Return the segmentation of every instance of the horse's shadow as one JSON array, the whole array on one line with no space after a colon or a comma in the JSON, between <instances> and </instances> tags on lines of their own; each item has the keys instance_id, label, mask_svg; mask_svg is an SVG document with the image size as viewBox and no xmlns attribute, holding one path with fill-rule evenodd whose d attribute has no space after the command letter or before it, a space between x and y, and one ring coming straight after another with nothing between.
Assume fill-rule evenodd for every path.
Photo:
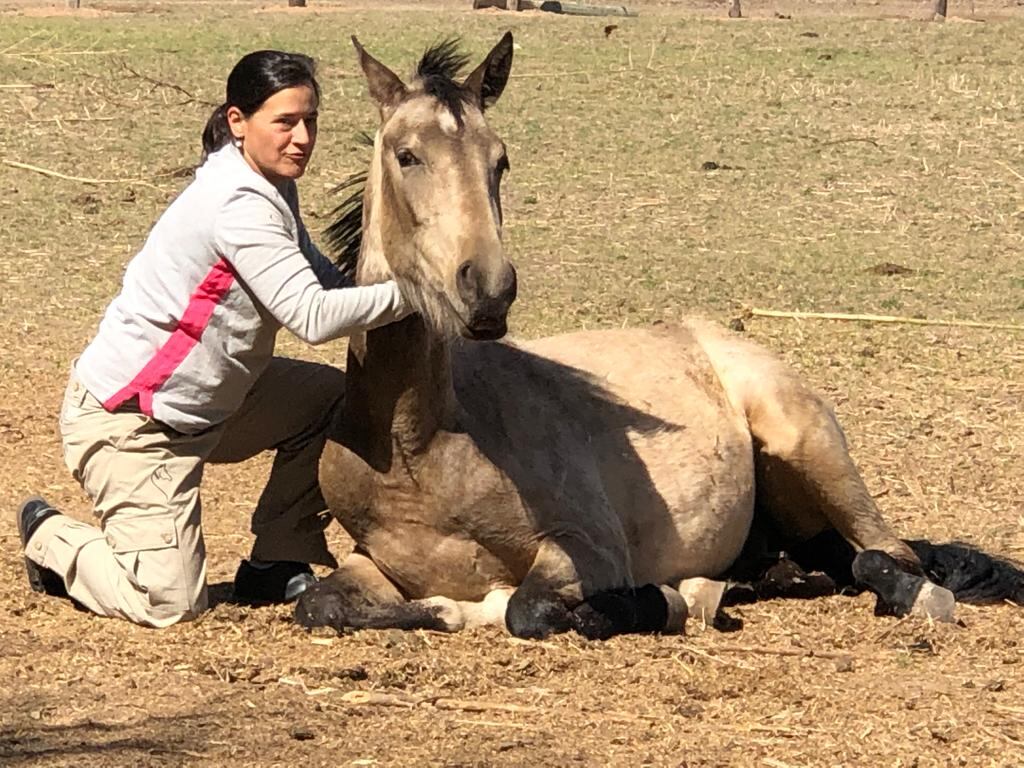
<instances>
[{"instance_id":1,"label":"horse's shadow","mask_svg":"<svg viewBox=\"0 0 1024 768\"><path fill-rule=\"evenodd\" d=\"M664 599L648 590L641 592L633 577L646 564L633 561L637 553L655 543L655 549L683 548L674 518L635 445L636 440L660 433L684 432L688 425L672 423L622 401L595 376L507 343L462 344L453 349L453 383L460 407L459 420L483 456L509 479L537 527L537 535L575 539L564 551L572 560L588 600L601 593L602 610L622 613L599 632L615 634L659 621ZM653 605L657 615L645 618L643 605Z\"/></svg>"}]
</instances>

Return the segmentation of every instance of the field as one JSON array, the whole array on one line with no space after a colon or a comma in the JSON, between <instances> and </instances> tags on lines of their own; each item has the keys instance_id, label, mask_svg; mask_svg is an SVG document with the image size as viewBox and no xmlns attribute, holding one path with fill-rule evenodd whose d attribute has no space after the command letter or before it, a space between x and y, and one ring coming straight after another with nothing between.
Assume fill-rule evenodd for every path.
<instances>
[{"instance_id":1,"label":"field","mask_svg":"<svg viewBox=\"0 0 1024 768\"><path fill-rule=\"evenodd\" d=\"M303 10L239 2L86 2L78 13L22 0L0 0L0 505L0 764L12 766L548 766L1018 766L1024 764L1024 613L1012 606L959 609L959 625L876 618L869 597L764 603L731 611L745 626L735 635L695 629L687 637L626 637L594 644L573 636L523 644L500 632L308 634L290 623L289 608L246 609L226 602L234 569L249 548L248 517L270 463L210 469L203 491L215 608L198 622L157 632L91 617L27 591L12 513L22 496L39 491L83 519L89 506L62 463L55 422L69 364L92 334L126 263L197 160L200 132L232 64L248 49L276 47L305 51L320 60L324 97L318 153L301 186L307 223L316 232L330 222L331 187L367 162L355 135L376 125L348 38L355 33L373 54L405 73L427 44L457 32L476 59L509 28L518 43L512 81L490 118L508 144L513 169L505 191L506 242L521 279L512 332L523 339L573 329L647 324L697 314L729 323L750 308L879 314L1008 325L1024 316L1024 12L1012 3L977 0L975 20L928 24L926 3L749 1L744 20L726 20L724 2L637 3L638 19L607 19L469 10L470 0L312 2ZM872 493L902 535L968 542L1010 557L1024 557L1024 333L1003 328L747 317L744 333L782 355L833 401ZM282 336L282 352L343 365L344 344L310 348ZM969 4L956 0L950 14L970 15ZM80 179L41 174L18 163Z\"/></svg>"}]
</instances>

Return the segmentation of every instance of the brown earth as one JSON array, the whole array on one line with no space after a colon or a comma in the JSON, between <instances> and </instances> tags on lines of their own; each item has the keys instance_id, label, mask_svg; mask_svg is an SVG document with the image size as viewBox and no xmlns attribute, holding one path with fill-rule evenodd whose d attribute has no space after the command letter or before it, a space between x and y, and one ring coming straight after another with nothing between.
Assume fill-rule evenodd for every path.
<instances>
[{"instance_id":1,"label":"brown earth","mask_svg":"<svg viewBox=\"0 0 1024 768\"><path fill-rule=\"evenodd\" d=\"M781 2L744 5L752 19L729 23L722 3L634 3L644 13L605 36L607 20L470 12L464 2L315 3L309 14L253 3L93 3L71 16L56 4L0 0L0 158L104 183L72 182L0 163L0 510L0 702L0 764L14 766L241 765L462 766L577 765L658 766L1018 766L1024 764L1024 614L1015 607L961 608L959 625L875 618L869 597L766 603L734 610L743 631L586 642L573 635L524 644L500 632L309 634L292 625L288 608L246 609L225 602L233 571L250 544L246 522L269 462L210 470L203 490L215 609L195 623L157 632L92 617L26 590L13 511L22 496L39 491L83 519L88 505L63 466L55 421L68 364L90 336L128 258L184 179L171 173L194 162L198 132L238 52L268 44L308 50L320 58L326 93L321 147L302 189L309 223L319 230L331 216L327 187L364 162L352 133L373 123L345 41L353 32L390 62L402 63L439 35L458 30L477 53L511 27L520 45L512 83L492 119L509 143L513 169L507 194L508 242L523 280L513 328L520 337L705 314L727 322L752 306L1020 323L1023 306L1022 15L1014 3L977 3L977 24L924 25L928 3ZM1009 557L1024 553L1024 334L1010 330L747 318L745 333L778 351L835 401L856 458L887 517L908 537L959 538ZM341 363L342 346L309 349L282 338L282 352Z\"/></svg>"}]
</instances>

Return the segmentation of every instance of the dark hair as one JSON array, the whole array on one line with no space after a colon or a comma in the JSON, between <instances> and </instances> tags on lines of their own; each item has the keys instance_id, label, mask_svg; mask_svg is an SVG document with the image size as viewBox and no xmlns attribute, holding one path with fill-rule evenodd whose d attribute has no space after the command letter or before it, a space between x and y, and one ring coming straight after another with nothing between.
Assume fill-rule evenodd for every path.
<instances>
[{"instance_id":1,"label":"dark hair","mask_svg":"<svg viewBox=\"0 0 1024 768\"><path fill-rule=\"evenodd\" d=\"M283 89L305 85L312 87L319 102L320 88L315 76L316 68L314 60L306 55L272 50L262 50L247 54L235 65L227 79L225 102L215 109L207 122L202 135L203 159L230 141L232 137L227 120L228 108L237 107L246 117L257 111L267 99Z\"/></svg>"}]
</instances>

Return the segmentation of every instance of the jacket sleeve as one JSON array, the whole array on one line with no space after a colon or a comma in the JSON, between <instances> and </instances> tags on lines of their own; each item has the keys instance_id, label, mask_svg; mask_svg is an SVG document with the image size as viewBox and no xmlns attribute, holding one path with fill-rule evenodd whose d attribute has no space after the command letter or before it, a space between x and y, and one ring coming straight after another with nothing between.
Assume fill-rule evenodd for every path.
<instances>
[{"instance_id":1,"label":"jacket sleeve","mask_svg":"<svg viewBox=\"0 0 1024 768\"><path fill-rule=\"evenodd\" d=\"M307 256L289 233L282 211L260 191L243 188L232 194L218 212L214 228L214 245L234 269L238 277L273 317L296 336L311 344L317 344L390 323L407 315L409 311L397 286L393 281L367 286L325 289ZM317 250L316 255L327 262Z\"/></svg>"},{"instance_id":2,"label":"jacket sleeve","mask_svg":"<svg viewBox=\"0 0 1024 768\"><path fill-rule=\"evenodd\" d=\"M332 261L322 254L313 242L303 224L299 222L299 246L324 289L333 289L353 287L354 283Z\"/></svg>"}]
</instances>

